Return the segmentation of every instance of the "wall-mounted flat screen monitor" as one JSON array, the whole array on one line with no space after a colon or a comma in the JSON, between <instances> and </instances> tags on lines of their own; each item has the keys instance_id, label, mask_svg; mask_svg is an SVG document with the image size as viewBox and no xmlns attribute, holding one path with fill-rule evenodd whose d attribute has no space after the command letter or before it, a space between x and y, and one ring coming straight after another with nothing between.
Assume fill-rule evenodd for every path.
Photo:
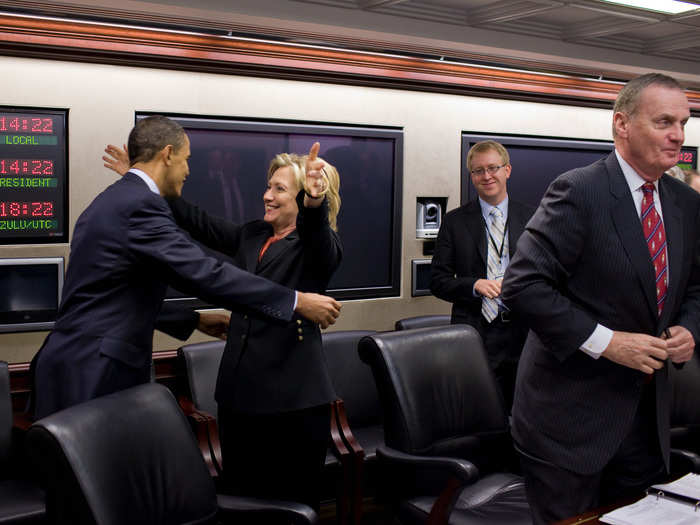
<instances>
[{"instance_id":1,"label":"wall-mounted flat screen monitor","mask_svg":"<svg viewBox=\"0 0 700 525\"><path fill-rule=\"evenodd\" d=\"M423 259L413 259L411 267L412 280L411 281L411 294L413 297L433 295L430 290L431 272L431 265L432 259L427 258Z\"/></svg>"},{"instance_id":2,"label":"wall-mounted flat screen monitor","mask_svg":"<svg viewBox=\"0 0 700 525\"><path fill-rule=\"evenodd\" d=\"M283 121L244 120L235 118L165 115L180 123L188 134L191 146L190 173L183 188L182 197L212 213L240 224L264 217L264 209L262 197L267 185L267 169L274 155L283 152L306 154L315 141L321 142L320 156L338 169L342 203L337 222L343 249L343 260L329 284L328 293L339 299L359 299L400 295L401 222L403 131L397 128L372 127ZM168 299L176 300L185 296L170 289ZM149 114L138 114L136 119L143 118Z\"/></svg>"},{"instance_id":3,"label":"wall-mounted flat screen monitor","mask_svg":"<svg viewBox=\"0 0 700 525\"><path fill-rule=\"evenodd\" d=\"M14 332L48 330L52 328L58 311L64 278L64 258L9 258L0 260L0 332Z\"/></svg>"},{"instance_id":4,"label":"wall-mounted flat screen monitor","mask_svg":"<svg viewBox=\"0 0 700 525\"><path fill-rule=\"evenodd\" d=\"M30 108L0 107L0 244L62 243L68 240L67 185L67 110L53 110Z\"/></svg>"},{"instance_id":5,"label":"wall-mounted flat screen monitor","mask_svg":"<svg viewBox=\"0 0 700 525\"><path fill-rule=\"evenodd\" d=\"M509 154L512 167L511 175L508 181L508 195L516 200L537 207L549 184L559 175L571 169L588 165L608 155L614 148L612 141L601 141L518 135L494 134L463 132L462 136L461 191L461 204L477 198L476 190L473 185L466 164L467 153L475 143L485 140L494 140L504 145ZM693 167L693 162L697 163L697 147L683 147L679 160L679 167Z\"/></svg>"}]
</instances>

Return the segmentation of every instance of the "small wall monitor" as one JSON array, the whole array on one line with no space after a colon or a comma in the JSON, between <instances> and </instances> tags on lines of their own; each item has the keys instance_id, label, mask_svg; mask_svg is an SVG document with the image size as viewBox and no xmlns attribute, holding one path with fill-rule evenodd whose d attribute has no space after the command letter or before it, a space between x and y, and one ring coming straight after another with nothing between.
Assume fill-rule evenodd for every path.
<instances>
[{"instance_id":1,"label":"small wall monitor","mask_svg":"<svg viewBox=\"0 0 700 525\"><path fill-rule=\"evenodd\" d=\"M64 258L10 258L0 260L0 332L14 332L48 330L52 328L58 311L64 279Z\"/></svg>"},{"instance_id":2,"label":"small wall monitor","mask_svg":"<svg viewBox=\"0 0 700 525\"><path fill-rule=\"evenodd\" d=\"M67 111L9 107L0 106L0 244L64 243L68 240L67 182Z\"/></svg>"},{"instance_id":3,"label":"small wall monitor","mask_svg":"<svg viewBox=\"0 0 700 525\"><path fill-rule=\"evenodd\" d=\"M430 290L431 272L431 265L432 259L427 258L425 259L413 259L412 261L412 297L433 295Z\"/></svg>"}]
</instances>

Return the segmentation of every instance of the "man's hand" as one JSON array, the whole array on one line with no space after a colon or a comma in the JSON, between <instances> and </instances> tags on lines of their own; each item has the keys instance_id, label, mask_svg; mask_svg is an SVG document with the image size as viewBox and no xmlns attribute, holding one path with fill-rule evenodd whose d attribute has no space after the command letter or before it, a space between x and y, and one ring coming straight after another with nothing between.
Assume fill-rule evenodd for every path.
<instances>
[{"instance_id":1,"label":"man's hand","mask_svg":"<svg viewBox=\"0 0 700 525\"><path fill-rule=\"evenodd\" d=\"M478 279L475 283L474 288L477 293L484 297L491 299L498 297L501 293L501 289L502 279L494 280L482 279Z\"/></svg>"},{"instance_id":2,"label":"man's hand","mask_svg":"<svg viewBox=\"0 0 700 525\"><path fill-rule=\"evenodd\" d=\"M127 173L130 167L127 145L123 145L123 149L121 149L116 146L110 144L104 150L107 155L103 155L104 166L114 171L118 174L122 176Z\"/></svg>"},{"instance_id":3,"label":"man's hand","mask_svg":"<svg viewBox=\"0 0 700 525\"><path fill-rule=\"evenodd\" d=\"M671 338L665 338L667 348L667 352L673 363L681 363L689 361L692 357L694 352L695 342L693 337L689 330L682 326L678 325L668 328Z\"/></svg>"},{"instance_id":4,"label":"man's hand","mask_svg":"<svg viewBox=\"0 0 700 525\"><path fill-rule=\"evenodd\" d=\"M226 340L229 327L230 317L230 313L212 312L199 312L199 321L197 327L197 329L206 334L223 340Z\"/></svg>"},{"instance_id":5,"label":"man's hand","mask_svg":"<svg viewBox=\"0 0 700 525\"><path fill-rule=\"evenodd\" d=\"M334 324L336 319L340 314L341 304L331 297L313 293L298 292L297 297L297 303L295 311L307 319L319 324L323 328L327 328L329 325Z\"/></svg>"},{"instance_id":6,"label":"man's hand","mask_svg":"<svg viewBox=\"0 0 700 525\"><path fill-rule=\"evenodd\" d=\"M618 364L642 371L647 374L651 374L664 366L664 361L668 358L667 344L665 340L644 334L614 331L612 339L601 355Z\"/></svg>"},{"instance_id":7,"label":"man's hand","mask_svg":"<svg viewBox=\"0 0 700 525\"><path fill-rule=\"evenodd\" d=\"M305 181L304 185L306 193L304 200L304 207L319 207L323 201L322 197L324 196L328 189L328 181L323 171L325 164L323 160L317 158L321 143L315 142L312 146L306 158L305 169Z\"/></svg>"}]
</instances>

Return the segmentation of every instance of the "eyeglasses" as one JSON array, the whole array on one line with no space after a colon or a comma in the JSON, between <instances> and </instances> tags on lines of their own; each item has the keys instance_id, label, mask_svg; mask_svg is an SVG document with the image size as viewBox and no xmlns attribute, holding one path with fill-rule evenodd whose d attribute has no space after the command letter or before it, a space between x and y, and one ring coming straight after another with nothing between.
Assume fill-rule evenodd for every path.
<instances>
[{"instance_id":1,"label":"eyeglasses","mask_svg":"<svg viewBox=\"0 0 700 525\"><path fill-rule=\"evenodd\" d=\"M471 174L477 176L483 176L486 172L490 175L494 175L497 171L508 165L504 164L499 166L493 165L489 166L485 168L478 168L474 170L471 170Z\"/></svg>"}]
</instances>

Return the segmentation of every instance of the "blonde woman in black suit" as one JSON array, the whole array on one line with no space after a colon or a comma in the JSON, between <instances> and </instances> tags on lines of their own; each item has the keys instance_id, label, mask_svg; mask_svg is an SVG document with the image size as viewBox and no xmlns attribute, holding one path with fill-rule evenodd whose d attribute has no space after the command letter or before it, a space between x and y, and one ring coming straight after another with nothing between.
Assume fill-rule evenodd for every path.
<instances>
[{"instance_id":1,"label":"blonde woman in black suit","mask_svg":"<svg viewBox=\"0 0 700 525\"><path fill-rule=\"evenodd\" d=\"M330 404L336 397L328 373L323 353L319 326L297 315L289 322L273 322L262 316L233 310L216 388L226 482L238 494L303 502L318 509L320 474L326 451L330 420ZM178 224L200 242L231 257L240 268L304 292L323 292L340 262L343 250L336 229L336 218L340 205L338 171L317 157L319 146L316 142L307 156L282 153L272 160L268 172L268 184L263 196L264 218L241 225L213 216L179 198L169 201ZM107 150L116 157L120 153Z\"/></svg>"}]
</instances>

